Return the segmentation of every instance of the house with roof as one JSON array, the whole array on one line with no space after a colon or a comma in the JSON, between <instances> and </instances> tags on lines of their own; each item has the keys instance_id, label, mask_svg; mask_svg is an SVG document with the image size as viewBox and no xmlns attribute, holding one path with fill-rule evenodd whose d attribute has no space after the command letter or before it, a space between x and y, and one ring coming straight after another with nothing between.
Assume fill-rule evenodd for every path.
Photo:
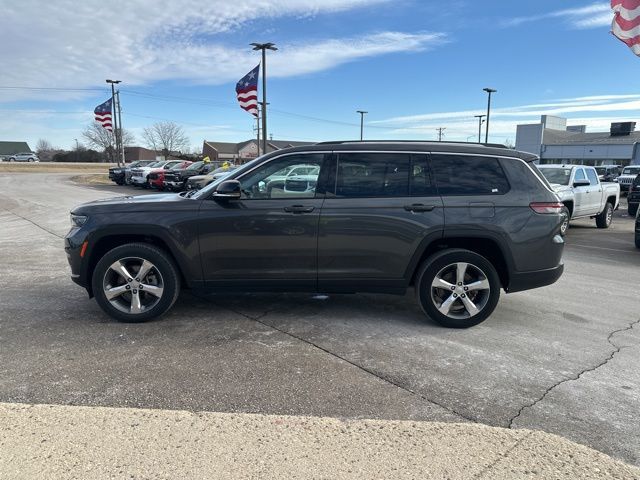
<instances>
[{"instance_id":1,"label":"house with roof","mask_svg":"<svg viewBox=\"0 0 640 480\"><path fill-rule=\"evenodd\" d=\"M609 132L586 132L586 125L567 126L567 118L543 115L540 123L532 124L522 124L517 126L516 149L532 153L540 156L540 164L580 164L593 166L606 165L617 165L624 166L640 164L640 132L635 131L636 122L621 122L611 123Z\"/></svg>"},{"instance_id":2,"label":"house with roof","mask_svg":"<svg viewBox=\"0 0 640 480\"><path fill-rule=\"evenodd\" d=\"M256 138L242 142L236 143L224 142L204 141L203 146L203 157L209 157L211 161L228 161L231 163L243 163L258 157L258 146ZM300 142L281 140L269 140L267 144L267 153L287 148L314 144L316 142Z\"/></svg>"},{"instance_id":3,"label":"house with roof","mask_svg":"<svg viewBox=\"0 0 640 480\"><path fill-rule=\"evenodd\" d=\"M20 153L31 153L32 151L27 142L13 141L0 141L0 158L8 157L15 154Z\"/></svg>"}]
</instances>

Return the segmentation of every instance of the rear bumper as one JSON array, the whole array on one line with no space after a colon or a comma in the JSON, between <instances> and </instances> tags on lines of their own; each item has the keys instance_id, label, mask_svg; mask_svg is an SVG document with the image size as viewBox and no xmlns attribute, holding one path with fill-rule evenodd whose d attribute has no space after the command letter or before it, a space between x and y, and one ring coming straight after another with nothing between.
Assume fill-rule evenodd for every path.
<instances>
[{"instance_id":1,"label":"rear bumper","mask_svg":"<svg viewBox=\"0 0 640 480\"><path fill-rule=\"evenodd\" d=\"M524 272L513 272L510 277L509 287L505 290L510 293L533 289L550 285L556 282L561 276L564 270L564 264L561 264L556 267L549 269Z\"/></svg>"}]
</instances>

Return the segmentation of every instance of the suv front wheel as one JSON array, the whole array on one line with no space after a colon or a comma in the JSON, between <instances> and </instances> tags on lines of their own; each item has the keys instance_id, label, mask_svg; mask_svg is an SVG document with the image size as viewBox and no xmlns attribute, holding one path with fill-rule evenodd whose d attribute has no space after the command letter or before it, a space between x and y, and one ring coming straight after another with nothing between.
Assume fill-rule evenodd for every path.
<instances>
[{"instance_id":1,"label":"suv front wheel","mask_svg":"<svg viewBox=\"0 0 640 480\"><path fill-rule=\"evenodd\" d=\"M443 326L453 328L466 328L479 324L491 315L497 304L500 294L500 282L498 274L492 264L484 257L471 251L462 249L448 249L432 255L423 263L416 280L416 294L423 311L432 319Z\"/></svg>"},{"instance_id":2,"label":"suv front wheel","mask_svg":"<svg viewBox=\"0 0 640 480\"><path fill-rule=\"evenodd\" d=\"M92 287L97 302L104 311L112 317L122 322L142 322L158 317L170 309L177 299L180 289L180 280L177 270L170 256L157 247L142 243L132 243L117 247L109 251L98 261L92 276Z\"/></svg>"}]
</instances>

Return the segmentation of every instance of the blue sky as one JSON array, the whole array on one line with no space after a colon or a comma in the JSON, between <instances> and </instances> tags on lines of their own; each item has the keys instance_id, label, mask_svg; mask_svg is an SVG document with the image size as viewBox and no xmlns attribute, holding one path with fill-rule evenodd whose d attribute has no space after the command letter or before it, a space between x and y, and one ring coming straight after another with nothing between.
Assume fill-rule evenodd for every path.
<instances>
[{"instance_id":1,"label":"blue sky","mask_svg":"<svg viewBox=\"0 0 640 480\"><path fill-rule=\"evenodd\" d=\"M445 140L475 140L478 127L473 115L486 111L486 95L481 88L489 86L498 90L493 99L490 141L515 141L515 125L537 121L545 113L570 117L570 124L586 124L589 131L607 130L611 121L640 120L640 61L608 32L612 16L608 2L551 1L521 2L494 1L362 0L185 0L163 8L151 0L130 0L107 5L97 1L60 0L47 5L38 0L24 0L4 8L0 23L0 140L27 140L33 148L40 137L62 148L70 148L93 117L92 109L110 95L104 78L121 78L123 123L143 145L141 130L157 121L170 120L180 124L188 134L193 149L201 148L202 140L239 141L254 137L252 117L236 105L234 84L260 60L247 44L255 41L276 43L280 50L268 56L269 133L276 139L305 140L351 139L359 137L359 109L366 110L365 138L435 139L437 127L445 127Z\"/></svg>"}]
</instances>

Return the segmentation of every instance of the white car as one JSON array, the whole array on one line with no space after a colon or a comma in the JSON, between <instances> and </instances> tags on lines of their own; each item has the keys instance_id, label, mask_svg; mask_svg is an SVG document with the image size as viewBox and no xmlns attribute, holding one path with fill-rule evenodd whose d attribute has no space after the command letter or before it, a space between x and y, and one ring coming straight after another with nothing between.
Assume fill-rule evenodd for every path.
<instances>
[{"instance_id":1,"label":"white car","mask_svg":"<svg viewBox=\"0 0 640 480\"><path fill-rule=\"evenodd\" d=\"M35 153L29 152L25 152L21 153L17 153L7 157L8 161L13 162L39 162L39 158Z\"/></svg>"},{"instance_id":2,"label":"white car","mask_svg":"<svg viewBox=\"0 0 640 480\"><path fill-rule=\"evenodd\" d=\"M131 170L131 183L135 186L147 186L147 178L150 172L154 170L163 169L167 170L174 166L178 164L183 163L183 160L174 160L170 161L159 161L146 166L142 167L135 168Z\"/></svg>"},{"instance_id":3,"label":"white car","mask_svg":"<svg viewBox=\"0 0 640 480\"><path fill-rule=\"evenodd\" d=\"M621 174L617 177L616 181L620 186L621 192L628 192L631 185L638 174L640 174L640 165L635 166L628 166L624 168Z\"/></svg>"},{"instance_id":4,"label":"white car","mask_svg":"<svg viewBox=\"0 0 640 480\"><path fill-rule=\"evenodd\" d=\"M595 218L597 228L609 228L613 217L613 211L618 208L620 195L620 186L613 182L600 182L597 172L594 167L579 165L536 165L550 184L554 191L565 206L566 219L561 228L561 234L565 233L571 220L579 218Z\"/></svg>"}]
</instances>

